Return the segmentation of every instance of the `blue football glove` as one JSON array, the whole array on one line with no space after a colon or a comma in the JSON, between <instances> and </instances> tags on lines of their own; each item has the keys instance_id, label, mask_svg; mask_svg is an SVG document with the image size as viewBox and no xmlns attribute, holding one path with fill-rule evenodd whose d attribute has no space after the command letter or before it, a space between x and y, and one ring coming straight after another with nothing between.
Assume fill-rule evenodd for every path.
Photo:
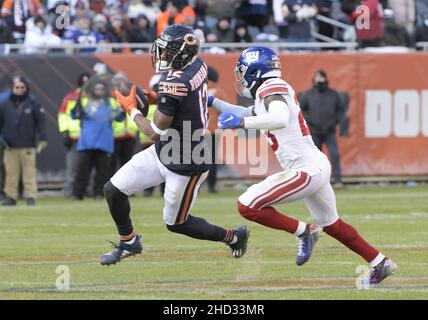
<instances>
[{"instance_id":1,"label":"blue football glove","mask_svg":"<svg viewBox=\"0 0 428 320\"><path fill-rule=\"evenodd\" d=\"M240 128L241 118L231 113L224 113L220 115L218 119L218 128L222 129L233 128Z\"/></svg>"},{"instance_id":2,"label":"blue football glove","mask_svg":"<svg viewBox=\"0 0 428 320\"><path fill-rule=\"evenodd\" d=\"M208 96L208 98L207 103L208 107L212 107L212 104L215 98L214 96Z\"/></svg>"}]
</instances>

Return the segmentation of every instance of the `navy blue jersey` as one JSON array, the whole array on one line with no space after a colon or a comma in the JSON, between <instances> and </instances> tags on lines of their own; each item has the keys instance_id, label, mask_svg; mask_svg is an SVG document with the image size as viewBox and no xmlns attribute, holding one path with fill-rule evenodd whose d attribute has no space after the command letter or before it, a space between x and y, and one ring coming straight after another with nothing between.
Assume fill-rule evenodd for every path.
<instances>
[{"instance_id":1,"label":"navy blue jersey","mask_svg":"<svg viewBox=\"0 0 428 320\"><path fill-rule=\"evenodd\" d=\"M164 141L165 136L155 144L157 154L161 162L171 171L181 175L191 176L199 174L208 170L211 159L204 137L208 122L207 99L207 66L202 60L197 59L191 65L180 71L170 71L162 75L159 84L158 98L157 99L158 111L166 115L175 117L168 132L168 141ZM177 136L173 136L171 132Z\"/></svg>"}]
</instances>

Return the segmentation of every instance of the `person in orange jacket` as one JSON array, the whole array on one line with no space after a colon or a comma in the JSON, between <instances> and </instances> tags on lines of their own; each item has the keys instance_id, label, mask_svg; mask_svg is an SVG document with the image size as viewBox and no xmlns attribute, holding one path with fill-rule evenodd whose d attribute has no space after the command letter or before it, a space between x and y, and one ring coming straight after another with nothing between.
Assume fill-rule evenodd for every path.
<instances>
[{"instance_id":1,"label":"person in orange jacket","mask_svg":"<svg viewBox=\"0 0 428 320\"><path fill-rule=\"evenodd\" d=\"M23 39L26 31L25 23L28 18L38 16L43 16L44 12L44 8L40 0L24 0L18 1L10 0L6 0L2 2L1 11L1 15L4 19L8 25L15 33L15 37Z\"/></svg>"},{"instance_id":2,"label":"person in orange jacket","mask_svg":"<svg viewBox=\"0 0 428 320\"><path fill-rule=\"evenodd\" d=\"M184 24L184 15L191 15L196 16L196 15L192 7L188 5L182 7L182 0L172 0L168 2L166 8L158 17L157 22L157 36L159 36L164 29L168 26L174 24Z\"/></svg>"}]
</instances>

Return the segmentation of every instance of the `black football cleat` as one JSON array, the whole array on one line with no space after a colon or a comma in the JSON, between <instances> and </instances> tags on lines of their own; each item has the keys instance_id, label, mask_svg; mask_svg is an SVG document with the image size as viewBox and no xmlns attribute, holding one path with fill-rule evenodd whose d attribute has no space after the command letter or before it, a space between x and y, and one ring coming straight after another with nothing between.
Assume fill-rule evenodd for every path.
<instances>
[{"instance_id":1,"label":"black football cleat","mask_svg":"<svg viewBox=\"0 0 428 320\"><path fill-rule=\"evenodd\" d=\"M140 241L141 235L136 235L136 238L133 244L127 244L121 240L118 245L110 241L114 250L111 252L103 255L100 260L100 264L109 266L109 265L113 264L113 265L128 257L137 255L141 253L143 249L142 245Z\"/></svg>"},{"instance_id":2,"label":"black football cleat","mask_svg":"<svg viewBox=\"0 0 428 320\"><path fill-rule=\"evenodd\" d=\"M234 244L228 244L228 245L231 249L232 256L236 258L240 258L241 257L245 254L247 250L247 246L250 234L250 232L247 226L246 225L242 225L238 227L233 229L235 235L236 235L238 239L236 243Z\"/></svg>"}]
</instances>

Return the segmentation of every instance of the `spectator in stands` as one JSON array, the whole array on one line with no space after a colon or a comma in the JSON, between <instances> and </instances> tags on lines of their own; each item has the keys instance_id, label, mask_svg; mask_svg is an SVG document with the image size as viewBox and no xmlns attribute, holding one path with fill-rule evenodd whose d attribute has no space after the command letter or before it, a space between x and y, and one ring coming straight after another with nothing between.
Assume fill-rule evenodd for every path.
<instances>
[{"instance_id":1,"label":"spectator in stands","mask_svg":"<svg viewBox=\"0 0 428 320\"><path fill-rule=\"evenodd\" d=\"M310 130L315 145L322 151L322 146L326 143L333 166L334 182L338 188L342 185L340 159L336 136L336 127L340 122L345 113L345 109L337 91L329 87L326 71L320 70L315 73L313 80L313 88L303 93L299 94L299 99L301 108Z\"/></svg>"},{"instance_id":2,"label":"spectator in stands","mask_svg":"<svg viewBox=\"0 0 428 320\"><path fill-rule=\"evenodd\" d=\"M112 154L111 161L112 173L114 173L121 167L129 161L133 156L138 134L138 128L136 124L128 114L126 114L125 121L113 121L114 141L114 153ZM123 82L127 82L128 80L126 73L119 71L113 77L111 82L112 84L112 96L114 96L114 90L118 90L121 83Z\"/></svg>"},{"instance_id":3,"label":"spectator in stands","mask_svg":"<svg viewBox=\"0 0 428 320\"><path fill-rule=\"evenodd\" d=\"M244 1L241 1L240 4L235 11L235 18L243 20L250 26L254 26L258 28L262 32L264 27L267 25L268 15L268 11L267 0L248 0ZM229 6L226 7L229 8Z\"/></svg>"},{"instance_id":4,"label":"spectator in stands","mask_svg":"<svg viewBox=\"0 0 428 320\"><path fill-rule=\"evenodd\" d=\"M391 9L385 9L384 12L384 19L385 35L381 45L386 46L400 46L404 47L412 45L411 39L407 31L404 26L397 24L394 13Z\"/></svg>"},{"instance_id":5,"label":"spectator in stands","mask_svg":"<svg viewBox=\"0 0 428 320\"><path fill-rule=\"evenodd\" d=\"M106 6L106 1L104 0L91 0L90 2L89 0L90 6L90 10L95 13L103 13L104 10Z\"/></svg>"},{"instance_id":6,"label":"spectator in stands","mask_svg":"<svg viewBox=\"0 0 428 320\"><path fill-rule=\"evenodd\" d=\"M314 40L311 34L311 25L310 23L317 13L317 8L316 8L314 0L285 0L283 6L283 13L286 20L288 24L288 34L287 41L292 42L313 42Z\"/></svg>"},{"instance_id":7,"label":"spectator in stands","mask_svg":"<svg viewBox=\"0 0 428 320\"><path fill-rule=\"evenodd\" d=\"M92 21L92 30L99 33L103 38L104 39L103 41L107 43L112 43L114 38L110 31L108 27L108 21L104 14L98 14L96 15L95 15Z\"/></svg>"},{"instance_id":8,"label":"spectator in stands","mask_svg":"<svg viewBox=\"0 0 428 320\"><path fill-rule=\"evenodd\" d=\"M230 12L233 13L238 6L241 1L239 0L197 0L196 3L200 6L204 7L205 17L204 17L208 27L212 29L216 27L218 21Z\"/></svg>"},{"instance_id":9,"label":"spectator in stands","mask_svg":"<svg viewBox=\"0 0 428 320\"><path fill-rule=\"evenodd\" d=\"M60 6L64 6L68 7L68 15L69 13L71 19L73 19L78 15L84 13L84 12L89 10L90 5L91 4L89 3L94 1L84 0L47 0L47 10L52 14L57 14L61 13L58 7Z\"/></svg>"},{"instance_id":10,"label":"spectator in stands","mask_svg":"<svg viewBox=\"0 0 428 320\"><path fill-rule=\"evenodd\" d=\"M370 27L368 28L358 27L358 21L359 17L365 12L356 10L351 13L351 19L356 25L356 29L357 39L360 44L361 48L372 47L377 47L381 45L384 34L384 23L383 10L379 0L362 0L360 3L368 8L370 23Z\"/></svg>"},{"instance_id":11,"label":"spectator in stands","mask_svg":"<svg viewBox=\"0 0 428 320\"><path fill-rule=\"evenodd\" d=\"M91 20L88 14L83 14L76 18L75 26L65 32L63 36L63 43L65 44L70 43L86 45L94 45L98 43L104 42L104 38L99 32L91 30ZM92 52L96 50L94 47L88 47L80 48L79 52Z\"/></svg>"},{"instance_id":12,"label":"spectator in stands","mask_svg":"<svg viewBox=\"0 0 428 320\"><path fill-rule=\"evenodd\" d=\"M14 36L16 40L20 42L23 41L26 30L25 25L26 20L30 17L38 16L42 16L44 13L44 9L42 3L38 0L5 0L2 4L1 11L1 15L9 26L14 32Z\"/></svg>"},{"instance_id":13,"label":"spectator in stands","mask_svg":"<svg viewBox=\"0 0 428 320\"><path fill-rule=\"evenodd\" d=\"M243 21L237 21L235 27L234 31L234 35L233 42L248 43L252 42L252 39L248 32L247 24Z\"/></svg>"},{"instance_id":14,"label":"spectator in stands","mask_svg":"<svg viewBox=\"0 0 428 320\"><path fill-rule=\"evenodd\" d=\"M0 17L0 44L11 43L15 43L16 41L14 37L13 36L12 30L7 24L4 19Z\"/></svg>"},{"instance_id":15,"label":"spectator in stands","mask_svg":"<svg viewBox=\"0 0 428 320\"><path fill-rule=\"evenodd\" d=\"M65 31L71 27L68 24L72 22L78 14L79 15L83 14L89 10L89 0L71 0L67 1L61 0L47 0L47 7L50 17L51 24L53 29L53 33L62 38Z\"/></svg>"},{"instance_id":16,"label":"spectator in stands","mask_svg":"<svg viewBox=\"0 0 428 320\"><path fill-rule=\"evenodd\" d=\"M98 198L103 198L103 186L108 180L111 174L111 169L109 156L114 150L114 141L112 121L123 121L126 115L118 109L114 98L110 98L110 92L108 84L104 81L100 80L94 80L93 83L88 83L87 96L81 98L77 102L71 113L73 119L80 119L81 123L81 131L77 146L78 153L77 170L74 182L74 199L83 200L90 176L92 168L96 167L96 173L93 197Z\"/></svg>"},{"instance_id":17,"label":"spectator in stands","mask_svg":"<svg viewBox=\"0 0 428 320\"><path fill-rule=\"evenodd\" d=\"M425 18L423 23L417 26L417 28L415 34L415 41L418 42L428 42L428 14Z\"/></svg>"},{"instance_id":18,"label":"spectator in stands","mask_svg":"<svg viewBox=\"0 0 428 320\"><path fill-rule=\"evenodd\" d=\"M124 20L122 15L114 15L109 17L110 23L108 27L110 35L110 37L109 42L114 43L127 43L128 41L128 33L127 26L124 25ZM113 52L121 52L124 50L122 49L114 49Z\"/></svg>"},{"instance_id":19,"label":"spectator in stands","mask_svg":"<svg viewBox=\"0 0 428 320\"><path fill-rule=\"evenodd\" d=\"M332 10L332 6L333 4L331 0L315 0L315 4L319 15L329 18L331 18ZM333 25L330 24L322 21L318 21L318 31L321 35L326 36L330 38L334 38L334 29Z\"/></svg>"},{"instance_id":20,"label":"spectator in stands","mask_svg":"<svg viewBox=\"0 0 428 320\"><path fill-rule=\"evenodd\" d=\"M361 0L342 0L340 1L341 5L341 11L348 15L351 15L361 3Z\"/></svg>"},{"instance_id":21,"label":"spectator in stands","mask_svg":"<svg viewBox=\"0 0 428 320\"><path fill-rule=\"evenodd\" d=\"M183 24L184 22L183 14L181 13L181 9L182 1L180 0L172 0L167 2L167 5L165 11L160 14L159 15L157 19L157 36L159 36L162 31L168 26L174 24Z\"/></svg>"},{"instance_id":22,"label":"spectator in stands","mask_svg":"<svg viewBox=\"0 0 428 320\"><path fill-rule=\"evenodd\" d=\"M393 10L396 24L399 26L404 27L409 35L413 34L415 29L416 13L416 7L415 0L388 0L388 7Z\"/></svg>"},{"instance_id":23,"label":"spectator in stands","mask_svg":"<svg viewBox=\"0 0 428 320\"><path fill-rule=\"evenodd\" d=\"M428 0L417 0L415 1L416 9L416 27L423 26L424 22L424 21L428 15Z\"/></svg>"},{"instance_id":24,"label":"spectator in stands","mask_svg":"<svg viewBox=\"0 0 428 320\"><path fill-rule=\"evenodd\" d=\"M161 13L158 2L154 0L130 0L129 3L127 13L127 17L132 20L137 19L141 15L145 15L148 20L150 26L154 26L156 22L158 17Z\"/></svg>"},{"instance_id":25,"label":"spectator in stands","mask_svg":"<svg viewBox=\"0 0 428 320\"><path fill-rule=\"evenodd\" d=\"M133 25L128 32L128 36L129 42L134 43L152 43L154 40L155 34L154 30L150 27L150 22L146 15L141 13L138 16L135 20L133 24Z\"/></svg>"},{"instance_id":26,"label":"spectator in stands","mask_svg":"<svg viewBox=\"0 0 428 320\"><path fill-rule=\"evenodd\" d=\"M217 37L217 41L220 42L225 42L225 43L229 42L233 42L234 38L234 31L231 27L231 19L228 17L223 17L218 20L218 22L216 26L215 33Z\"/></svg>"},{"instance_id":27,"label":"spectator in stands","mask_svg":"<svg viewBox=\"0 0 428 320\"><path fill-rule=\"evenodd\" d=\"M29 93L29 87L27 81L22 77L13 77L11 95L0 104L0 133L4 142L7 147L4 153L4 159L6 176L5 187L6 198L3 203L4 206L15 206L17 201L19 180L22 173L24 188L24 196L28 205L35 205L37 194L36 169L36 152L41 152L47 145L47 138L46 134L44 109L38 103Z\"/></svg>"},{"instance_id":28,"label":"spectator in stands","mask_svg":"<svg viewBox=\"0 0 428 320\"><path fill-rule=\"evenodd\" d=\"M50 50L45 47L48 46L61 46L61 38L60 38L52 32L52 27L46 23L43 17L31 17L26 22L26 32L24 41L25 49L25 53L44 53Z\"/></svg>"},{"instance_id":29,"label":"spectator in stands","mask_svg":"<svg viewBox=\"0 0 428 320\"><path fill-rule=\"evenodd\" d=\"M279 35L282 39L286 39L288 36L288 25L287 21L284 16L284 10L283 6L284 0L273 0L272 6L273 14L273 19L279 31Z\"/></svg>"},{"instance_id":30,"label":"spectator in stands","mask_svg":"<svg viewBox=\"0 0 428 320\"><path fill-rule=\"evenodd\" d=\"M207 42L213 42L217 41L217 37L206 24L205 22L197 18L196 14L192 11L188 10L183 10L183 23L194 29L197 34L200 34L202 39L200 39L202 43Z\"/></svg>"},{"instance_id":31,"label":"spectator in stands","mask_svg":"<svg viewBox=\"0 0 428 320\"><path fill-rule=\"evenodd\" d=\"M63 99L58 112L58 123L59 131L62 135L63 143L67 151L66 154L66 172L64 188L64 193L65 197L70 198L73 196L74 180L76 173L78 152L77 151L77 144L80 134L80 121L77 119L72 119L71 115L71 111L75 107L78 100L81 99L81 94L83 93L84 87L90 76L88 73L83 73L78 77L76 89L68 93Z\"/></svg>"}]
</instances>

